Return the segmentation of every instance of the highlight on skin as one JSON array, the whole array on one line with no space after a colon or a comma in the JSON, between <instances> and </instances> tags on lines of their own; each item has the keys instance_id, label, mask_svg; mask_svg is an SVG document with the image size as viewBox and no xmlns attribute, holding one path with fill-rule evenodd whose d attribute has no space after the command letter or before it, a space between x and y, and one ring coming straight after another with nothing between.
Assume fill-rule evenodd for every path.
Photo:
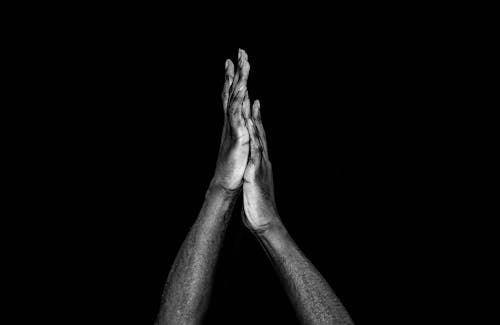
<instances>
[{"instance_id":1,"label":"highlight on skin","mask_svg":"<svg viewBox=\"0 0 500 325\"><path fill-rule=\"evenodd\" d=\"M208 187L204 202L197 218L180 248L167 279L156 324L160 325L173 324L202 324L204 314L208 306L215 267L225 231L235 203L241 192L243 192L242 220L245 225L255 236L266 252L302 324L353 324L352 320L331 287L310 261L306 258L288 232L278 213L275 201L272 168L269 156L266 137L261 117L261 103L257 100L251 103L247 87L250 66L246 52L240 49L236 68L230 59L225 62L225 80L221 96L224 115L224 123L218 157L213 178Z\"/></svg>"}]
</instances>

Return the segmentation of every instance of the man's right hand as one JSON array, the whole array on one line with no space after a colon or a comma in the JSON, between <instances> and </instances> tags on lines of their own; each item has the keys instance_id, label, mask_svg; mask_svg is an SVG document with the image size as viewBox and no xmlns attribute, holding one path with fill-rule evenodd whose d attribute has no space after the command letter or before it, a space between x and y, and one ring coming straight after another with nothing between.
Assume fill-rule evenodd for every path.
<instances>
[{"instance_id":1,"label":"man's right hand","mask_svg":"<svg viewBox=\"0 0 500 325\"><path fill-rule=\"evenodd\" d=\"M244 208L243 222L251 230L257 232L262 232L274 225L279 225L281 221L279 219L275 203L272 168L268 153L266 138L260 114L260 102L256 99L252 106L252 110L248 119L246 120L250 138L250 158L245 172L243 188Z\"/></svg>"}]
</instances>

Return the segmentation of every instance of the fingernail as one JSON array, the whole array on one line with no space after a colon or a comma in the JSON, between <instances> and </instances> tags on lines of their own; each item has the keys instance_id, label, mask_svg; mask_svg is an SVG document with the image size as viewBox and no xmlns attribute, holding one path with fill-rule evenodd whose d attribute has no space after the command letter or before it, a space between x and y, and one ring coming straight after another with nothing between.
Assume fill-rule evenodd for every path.
<instances>
[{"instance_id":1,"label":"fingernail","mask_svg":"<svg viewBox=\"0 0 500 325\"><path fill-rule=\"evenodd\" d=\"M225 63L225 69L229 68L228 67L228 63L229 65L228 60L226 60Z\"/></svg>"}]
</instances>

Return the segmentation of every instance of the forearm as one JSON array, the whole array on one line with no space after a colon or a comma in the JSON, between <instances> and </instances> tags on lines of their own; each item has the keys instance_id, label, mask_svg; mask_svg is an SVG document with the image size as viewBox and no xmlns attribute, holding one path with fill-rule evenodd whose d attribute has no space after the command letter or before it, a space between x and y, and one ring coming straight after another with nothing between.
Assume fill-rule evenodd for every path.
<instances>
[{"instance_id":1,"label":"forearm","mask_svg":"<svg viewBox=\"0 0 500 325\"><path fill-rule=\"evenodd\" d=\"M235 199L239 191L228 191L216 186L211 185L206 195L205 201L197 219L183 243L180 249L169 274L163 295L157 322L158 325L169 324L199 324L206 309L211 287L213 273L220 248Z\"/></svg>"},{"instance_id":2,"label":"forearm","mask_svg":"<svg viewBox=\"0 0 500 325\"><path fill-rule=\"evenodd\" d=\"M303 324L352 324L352 321L340 301L336 296L330 286L308 259L304 255L290 236L281 222L279 221L267 229L256 234L269 256L278 274L295 309Z\"/></svg>"}]
</instances>

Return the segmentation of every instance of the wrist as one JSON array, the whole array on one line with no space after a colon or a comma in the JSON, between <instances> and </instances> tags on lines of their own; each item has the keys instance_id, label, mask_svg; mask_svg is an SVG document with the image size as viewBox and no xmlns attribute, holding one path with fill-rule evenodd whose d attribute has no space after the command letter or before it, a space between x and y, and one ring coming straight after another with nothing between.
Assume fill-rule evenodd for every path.
<instances>
[{"instance_id":1,"label":"wrist","mask_svg":"<svg viewBox=\"0 0 500 325\"><path fill-rule=\"evenodd\" d=\"M253 232L259 237L264 238L280 236L286 233L286 229L279 217L275 216L270 219L273 220L269 222L264 226L262 226L256 229L253 229Z\"/></svg>"},{"instance_id":2,"label":"wrist","mask_svg":"<svg viewBox=\"0 0 500 325\"><path fill-rule=\"evenodd\" d=\"M207 197L211 195L220 195L226 198L230 198L235 197L238 195L241 190L241 187L237 187L236 189L232 189L228 188L215 180L216 179L212 179L205 196Z\"/></svg>"},{"instance_id":3,"label":"wrist","mask_svg":"<svg viewBox=\"0 0 500 325\"><path fill-rule=\"evenodd\" d=\"M266 247L274 249L280 251L286 247L290 237L285 227L279 218L278 218L277 222L270 223L266 228L254 232L259 240L263 242Z\"/></svg>"}]
</instances>

